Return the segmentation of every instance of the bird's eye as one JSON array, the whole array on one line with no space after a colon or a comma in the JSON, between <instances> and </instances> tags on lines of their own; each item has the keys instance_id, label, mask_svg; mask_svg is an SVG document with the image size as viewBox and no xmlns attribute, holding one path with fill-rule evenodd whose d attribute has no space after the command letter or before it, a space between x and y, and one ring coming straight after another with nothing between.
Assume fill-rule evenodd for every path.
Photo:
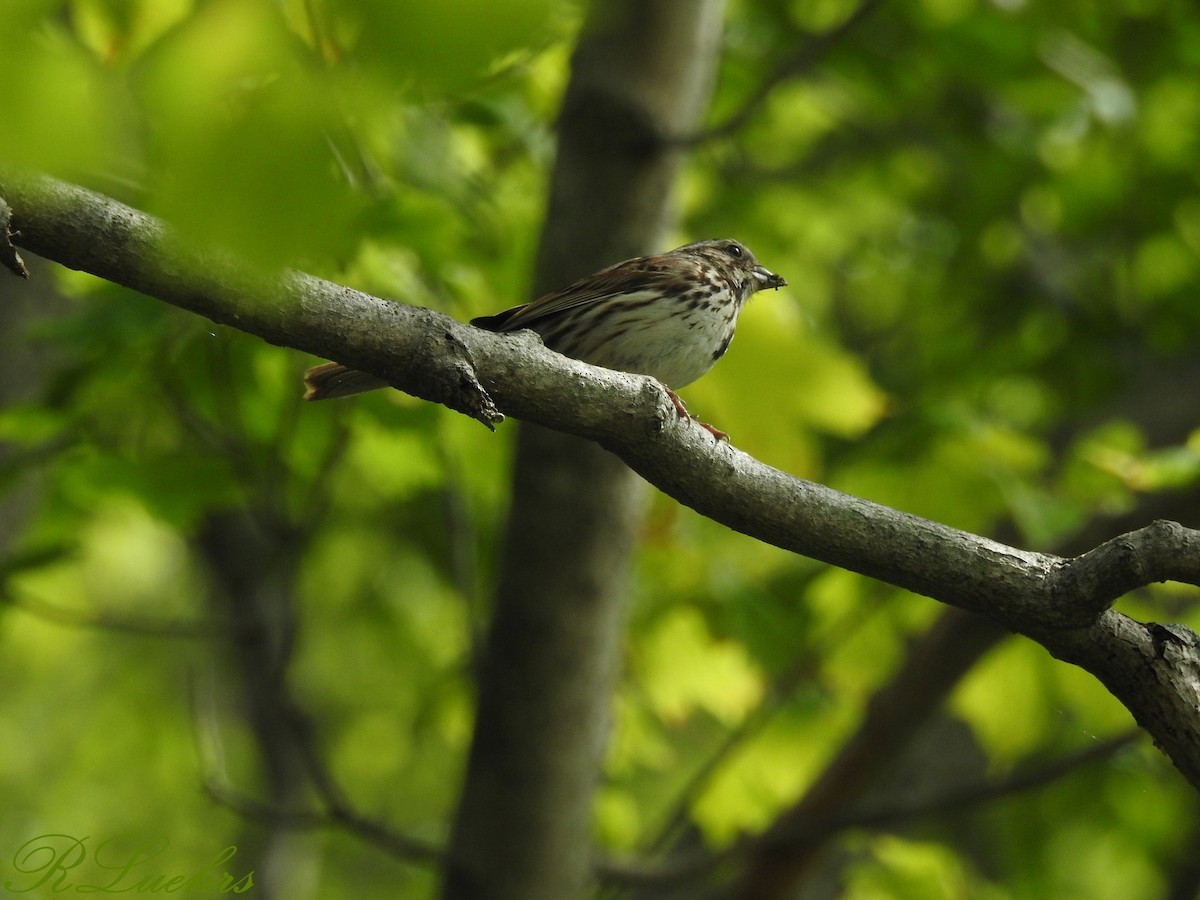
<instances>
[{"instance_id":1,"label":"bird's eye","mask_svg":"<svg viewBox=\"0 0 1200 900\"><path fill-rule=\"evenodd\" d=\"M739 244L732 243L725 246L725 251L732 257L737 258L741 258L743 253L742 248Z\"/></svg>"}]
</instances>

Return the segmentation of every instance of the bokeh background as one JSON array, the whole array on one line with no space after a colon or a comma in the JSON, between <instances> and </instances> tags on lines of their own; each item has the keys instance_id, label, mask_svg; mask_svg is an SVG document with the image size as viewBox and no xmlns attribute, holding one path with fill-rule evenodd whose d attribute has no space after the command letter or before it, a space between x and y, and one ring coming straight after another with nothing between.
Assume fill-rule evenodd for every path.
<instances>
[{"instance_id":1,"label":"bokeh background","mask_svg":"<svg viewBox=\"0 0 1200 900\"><path fill-rule=\"evenodd\" d=\"M437 846L453 814L473 722L472 664L484 629L509 491L511 436L392 391L339 404L302 405L299 376L315 362L90 277L31 259L32 281L0 277L0 884L13 894L37 881L25 842L47 833L110 841L113 856L165 842L141 874L254 873L258 897L425 897L435 892L437 866L347 823L321 822L312 788L294 791L289 817L269 819L264 799L301 780L272 746L282 723L302 723L314 755L361 818ZM1033 550L1081 549L1160 514L1195 525L1200 425L1200 8L1180 0L929 0L877 3L847 27L859 4L837 0L732 0L709 128L694 138L678 189L682 226L675 241L736 236L791 285L752 302L729 353L708 377L683 392L691 408L759 459L807 479ZM265 267L287 265L465 320L527 299L559 108L583 6L563 1L396 3L382 0L16 0L0 32L0 164L74 180L165 218L192 240L224 246ZM639 543L623 669L594 820L599 852L628 860L674 845L721 849L765 829L802 796L871 712L867 702L904 668L944 610L932 601L755 543L655 495ZM879 765L878 822L851 805L799 897L1196 897L1197 797L1101 685L1022 638L998 638L946 682L917 739ZM1168 584L1122 599L1120 609L1141 619L1199 624L1195 591ZM260 714L263 664L277 675L277 721ZM113 877L90 856L67 879ZM675 895L649 885L604 897Z\"/></svg>"}]
</instances>

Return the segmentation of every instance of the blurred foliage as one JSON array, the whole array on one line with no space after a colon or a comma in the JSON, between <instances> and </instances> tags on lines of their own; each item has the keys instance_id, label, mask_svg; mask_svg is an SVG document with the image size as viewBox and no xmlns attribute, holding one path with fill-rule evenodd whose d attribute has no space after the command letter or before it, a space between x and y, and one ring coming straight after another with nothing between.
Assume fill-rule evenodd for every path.
<instances>
[{"instance_id":1,"label":"blurred foliage","mask_svg":"<svg viewBox=\"0 0 1200 900\"><path fill-rule=\"evenodd\" d=\"M1197 274L1200 270L1200 9L1177 0L929 0L884 6L841 38L815 66L780 81L735 133L699 141L681 185L685 239L736 234L792 286L753 301L729 356L687 394L692 408L766 463L946 523L1049 550L1101 515L1127 511L1149 495L1194 490L1200 472ZM294 638L288 676L323 756L357 809L415 837L444 838L471 727L470 669L496 562L511 438L395 393L309 408L297 402L306 360L90 278L62 272L63 305L5 330L5 348L33 346L41 363L6 369L0 432L6 527L0 571L0 680L10 688L0 710L1 878L25 841L40 834L170 835L164 868L191 871L238 843L231 872L251 868L258 825L201 793L206 778L261 797L264 766L222 635L231 612L213 600L222 559L201 547L229 510L242 510L275 550ZM15 0L0 31L0 162L78 180L164 216L197 240L227 245L264 266L287 264L465 319L525 298L542 207L556 111L581 10L553 0L419 4L365 0ZM611 750L597 808L597 833L609 849L645 850L686 820L716 845L768 824L821 770L938 609L934 603L754 543L658 497L645 527ZM1042 788L896 833L860 833L844 842L843 882L854 897L1162 896L1198 810L1190 791L1154 749L1141 743ZM1097 682L1014 640L974 667L949 704L998 778L1130 728L1129 717ZM845 0L741 0L732 4L711 125L719 126L812 37L841 24L855 7ZM304 833L304 859L274 887L279 896L428 896L431 873L333 831ZM1193 594L1172 586L1123 601L1135 615L1200 624Z\"/></svg>"}]
</instances>

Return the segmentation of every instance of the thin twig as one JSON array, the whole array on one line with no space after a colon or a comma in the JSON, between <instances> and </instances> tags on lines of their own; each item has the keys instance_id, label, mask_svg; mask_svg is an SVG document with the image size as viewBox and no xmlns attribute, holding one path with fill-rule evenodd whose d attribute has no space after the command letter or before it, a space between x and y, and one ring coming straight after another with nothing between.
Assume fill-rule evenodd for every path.
<instances>
[{"instance_id":1,"label":"thin twig","mask_svg":"<svg viewBox=\"0 0 1200 900\"><path fill-rule=\"evenodd\" d=\"M764 105L772 92L782 82L797 77L811 69L849 33L874 13L886 0L863 0L859 7L839 25L827 32L812 37L797 48L795 52L781 61L748 98L738 110L723 122L688 136L676 138L673 142L685 146L693 146L708 141L725 137L741 129Z\"/></svg>"},{"instance_id":2,"label":"thin twig","mask_svg":"<svg viewBox=\"0 0 1200 900\"><path fill-rule=\"evenodd\" d=\"M235 635L240 630L235 623L200 619L156 619L148 617L70 609L33 598L16 598L6 593L0 593L0 602L46 621L70 627L87 628L134 635L165 638L208 639Z\"/></svg>"},{"instance_id":3,"label":"thin twig","mask_svg":"<svg viewBox=\"0 0 1200 900\"><path fill-rule=\"evenodd\" d=\"M1030 766L1004 779L954 789L917 802L848 812L814 819L781 832L739 842L721 852L696 851L675 856L660 863L602 861L596 866L599 877L609 883L628 886L682 883L701 876L730 859L742 856L769 843L822 842L839 833L854 829L882 830L932 816L972 809L990 802L1049 784L1087 765L1109 758L1143 736L1140 730L1130 731L1039 766Z\"/></svg>"},{"instance_id":4,"label":"thin twig","mask_svg":"<svg viewBox=\"0 0 1200 900\"><path fill-rule=\"evenodd\" d=\"M333 828L344 830L378 847L396 858L422 863L439 864L445 859L445 850L437 844L399 834L380 822L342 808L331 810L286 810L268 805L212 779L205 779L204 792L215 801L246 818L267 823L273 826L297 830L311 830Z\"/></svg>"}]
</instances>

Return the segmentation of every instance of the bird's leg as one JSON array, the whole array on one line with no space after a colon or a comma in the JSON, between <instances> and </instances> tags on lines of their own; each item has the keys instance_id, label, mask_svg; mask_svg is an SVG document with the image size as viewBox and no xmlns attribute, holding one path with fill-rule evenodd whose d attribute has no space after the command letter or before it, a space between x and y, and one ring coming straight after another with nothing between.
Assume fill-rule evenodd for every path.
<instances>
[{"instance_id":1,"label":"bird's leg","mask_svg":"<svg viewBox=\"0 0 1200 900\"><path fill-rule=\"evenodd\" d=\"M695 416L689 413L684 402L672 389L665 385L662 385L681 419L690 419L697 422L701 427L710 433L719 441L729 442L729 438L728 434L707 423L701 421Z\"/></svg>"},{"instance_id":2,"label":"bird's leg","mask_svg":"<svg viewBox=\"0 0 1200 900\"><path fill-rule=\"evenodd\" d=\"M680 419L693 418L688 411L685 403L670 387L663 385L667 395L674 405Z\"/></svg>"}]
</instances>

